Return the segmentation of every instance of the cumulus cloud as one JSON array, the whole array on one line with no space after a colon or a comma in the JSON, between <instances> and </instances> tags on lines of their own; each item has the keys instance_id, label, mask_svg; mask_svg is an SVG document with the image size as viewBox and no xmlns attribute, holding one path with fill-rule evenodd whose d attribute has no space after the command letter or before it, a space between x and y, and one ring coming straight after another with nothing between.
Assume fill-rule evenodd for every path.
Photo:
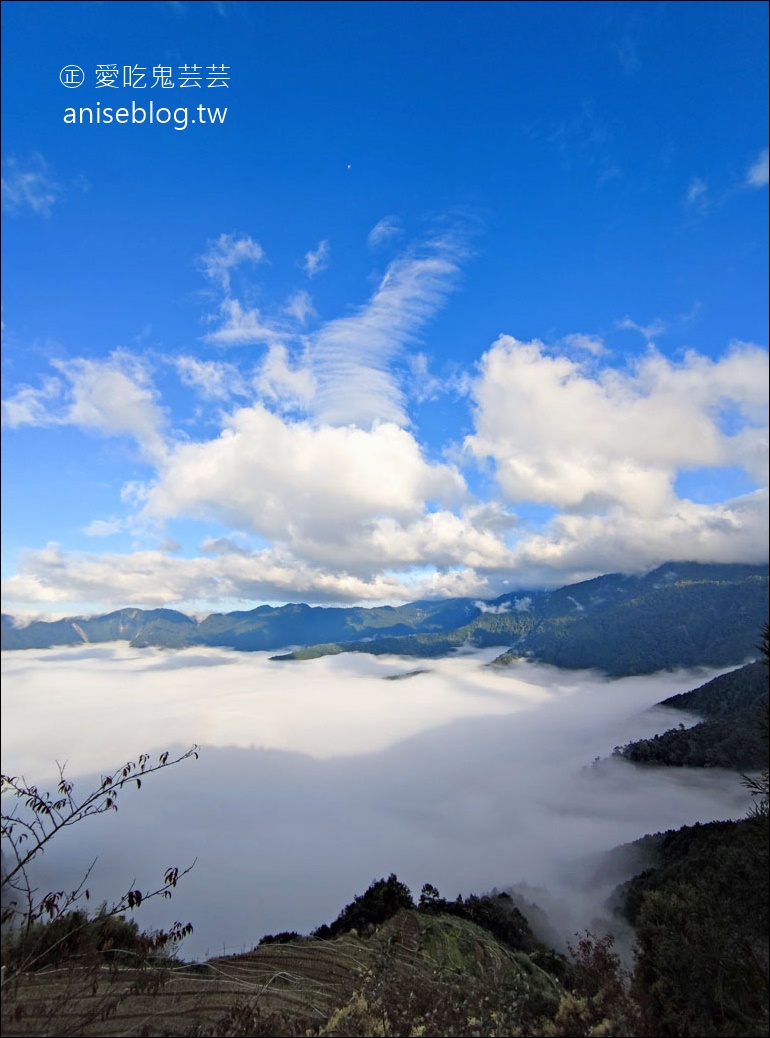
<instances>
[{"instance_id":1,"label":"cumulus cloud","mask_svg":"<svg viewBox=\"0 0 770 1038\"><path fill-rule=\"evenodd\" d=\"M700 466L740 465L757 477L766 475L761 455L766 451L767 353L754 346L739 344L723 359L714 362L691 351L678 365L651 349L627 373L610 368L590 376L572 359L548 356L540 342L523 343L503 335L484 357L475 390L477 432L466 440L466 450L479 459L490 458L495 462L497 481L509 501L532 501L600 515L617 503L634 515L656 521L677 505L672 485L678 470ZM730 435L722 429L721 416L733 409L739 416L740 429Z\"/></svg>"},{"instance_id":2,"label":"cumulus cloud","mask_svg":"<svg viewBox=\"0 0 770 1038\"><path fill-rule=\"evenodd\" d=\"M488 598L513 589L563 584L612 570L647 569L670 558L722 561L762 561L767 545L767 502L760 492L701 505L676 494L686 471L739 467L759 489L767 485L767 351L738 341L716 361L689 350L674 361L661 355L650 341L667 328L660 319L642 324L626 316L617 326L642 335L647 350L624 368L613 367L601 337L575 332L551 347L503 335L485 352L475 374L457 373L438 382L419 346L419 335L455 286L466 250L459 234L416 242L392 262L366 302L346 315L301 334L296 325L312 315L309 295L295 292L280 329L228 293L231 272L242 263L260 262L261 250L248 236L222 236L206 251L207 276L226 292L209 342L267 347L236 364L184 355L164 359L210 409L217 433L184 440L171 434L147 362L121 349L100 362L82 358L54 361L54 373L35 386L20 385L3 404L8 427L73 425L107 436L132 436L153 472L122 487L126 517L95 520L85 527L91 537L129 529L152 533L155 546L173 523L214 524L200 530L200 558L171 557L161 549L100 557L52 547L25 555L6 588L14 608L38 609L40 603L178 604L300 599L315 601L395 601L441 594ZM448 388L471 400L473 431L461 444L444 444L443 454L430 454L406 412L409 401L432 399ZM465 476L488 501L475 500Z\"/></svg>"},{"instance_id":3,"label":"cumulus cloud","mask_svg":"<svg viewBox=\"0 0 770 1038\"><path fill-rule=\"evenodd\" d=\"M28 208L38 215L49 216L56 202L60 199L62 191L45 159L40 154L34 154L24 163L14 158L4 160L2 166L2 208L10 213L17 213Z\"/></svg>"},{"instance_id":4,"label":"cumulus cloud","mask_svg":"<svg viewBox=\"0 0 770 1038\"><path fill-rule=\"evenodd\" d=\"M65 551L57 544L23 552L15 573L2 584L4 607L17 615L39 614L42 608L57 616L64 611L92 612L132 605L151 607L175 606L198 611L221 610L223 602L233 602L233 608L262 601L302 601L319 604L404 601L431 596L467 596L487 593L486 582L471 570L435 572L413 579L382 572L362 576L347 572L337 564L334 569L310 565L277 548L250 552L228 538L204 541L202 556L191 558L172 555L159 549L122 553L94 553Z\"/></svg>"},{"instance_id":5,"label":"cumulus cloud","mask_svg":"<svg viewBox=\"0 0 770 1038\"><path fill-rule=\"evenodd\" d=\"M48 378L40 389L24 386L4 402L4 419L9 426L34 425L42 426L71 425L110 436L130 436L136 441L147 458L153 461L159 460L165 452L164 434L165 418L146 366L140 359L124 350L116 350L105 360L73 359L52 361L52 366L59 371L61 378Z\"/></svg>"},{"instance_id":6,"label":"cumulus cloud","mask_svg":"<svg viewBox=\"0 0 770 1038\"><path fill-rule=\"evenodd\" d=\"M325 270L329 264L330 249L328 240L321 240L315 250L310 250L306 253L303 266L306 273L309 278L313 278Z\"/></svg>"},{"instance_id":7,"label":"cumulus cloud","mask_svg":"<svg viewBox=\"0 0 770 1038\"><path fill-rule=\"evenodd\" d=\"M569 574L571 580L586 579L601 571L643 572L668 559L729 563L746 562L760 564L767 561L768 525L768 498L766 490L761 490L721 504L706 505L678 499L653 520L618 507L594 515L562 514L554 518L543 532L527 535L513 549L516 573L527 573L533 583L553 584L553 574Z\"/></svg>"},{"instance_id":8,"label":"cumulus cloud","mask_svg":"<svg viewBox=\"0 0 770 1038\"><path fill-rule=\"evenodd\" d=\"M429 463L412 435L392 424L382 423L369 430L352 427L318 427L306 421L289 422L258 404L230 414L219 437L208 442L176 444L148 492L144 512L151 517L178 517L216 518L227 524L281 540L324 540L342 546L349 542L352 530L386 515L400 522L418 519L426 501L455 498L466 490L461 475L447 465Z\"/></svg>"},{"instance_id":9,"label":"cumulus cloud","mask_svg":"<svg viewBox=\"0 0 770 1038\"><path fill-rule=\"evenodd\" d=\"M207 251L201 256L202 269L205 275L228 294L231 286L231 270L244 263L259 263L265 261L265 254L261 246L248 235L223 233L216 239L208 243Z\"/></svg>"},{"instance_id":10,"label":"cumulus cloud","mask_svg":"<svg viewBox=\"0 0 770 1038\"><path fill-rule=\"evenodd\" d=\"M766 147L760 154L755 162L751 164L746 173L746 182L749 187L760 187L767 186L770 180L769 169L769 152Z\"/></svg>"},{"instance_id":11,"label":"cumulus cloud","mask_svg":"<svg viewBox=\"0 0 770 1038\"><path fill-rule=\"evenodd\" d=\"M710 561L763 561L767 556L767 497L764 488L732 501L700 504L678 497L673 486L678 473L694 467L741 466L761 489L767 486L767 352L750 344L736 343L724 358L713 361L690 350L677 364L651 349L625 372L610 368L589 372L571 358L549 355L540 342L523 343L503 335L485 356L473 391L476 404L476 432L465 440L465 449L479 461L492 460L499 487L507 501L551 505L561 510L543 530L522 534L513 547L515 573L548 582L549 570L578 579L602 571L649 568L670 557Z\"/></svg>"}]
</instances>

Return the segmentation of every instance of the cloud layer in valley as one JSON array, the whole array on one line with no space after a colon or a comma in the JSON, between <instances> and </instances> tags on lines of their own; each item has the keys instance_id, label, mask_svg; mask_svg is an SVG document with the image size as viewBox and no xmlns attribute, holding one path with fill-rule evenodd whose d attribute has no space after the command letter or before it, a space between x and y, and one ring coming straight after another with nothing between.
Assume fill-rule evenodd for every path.
<instances>
[{"instance_id":1,"label":"cloud layer in valley","mask_svg":"<svg viewBox=\"0 0 770 1038\"><path fill-rule=\"evenodd\" d=\"M430 662L342 655L300 664L271 663L264 655L205 650L170 653L106 646L4 654L3 768L42 785L52 777L52 761L61 760L81 791L90 789L100 773L142 753L199 743L202 755L121 794L119 811L78 825L46 855L38 878L42 885L74 881L98 854L97 867L88 881L93 901L130 885L145 888L169 866L198 862L167 904L146 904L140 920L147 926L188 919L196 927L183 952L191 957L250 948L263 933L289 929L306 931L330 919L373 880L394 871L417 893L424 882L434 883L448 897L524 883L535 900L568 902L570 909L554 918L564 937L595 923L609 880L596 877L597 854L647 833L717 817L739 817L747 810L747 795L737 776L716 772L639 770L620 760L591 765L617 745L676 724L682 716L648 708L668 695L694 687L712 675L670 674L616 681L529 664L502 671L483 666L494 652L470 653ZM28 737L30 713L36 717L34 739Z\"/></svg>"}]
</instances>

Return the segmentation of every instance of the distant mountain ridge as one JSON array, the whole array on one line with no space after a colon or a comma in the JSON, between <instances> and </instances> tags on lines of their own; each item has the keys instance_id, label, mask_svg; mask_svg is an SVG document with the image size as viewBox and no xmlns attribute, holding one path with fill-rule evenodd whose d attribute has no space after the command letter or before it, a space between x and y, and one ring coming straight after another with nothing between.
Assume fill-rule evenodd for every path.
<instances>
[{"instance_id":1,"label":"distant mountain ridge","mask_svg":"<svg viewBox=\"0 0 770 1038\"><path fill-rule=\"evenodd\" d=\"M486 602L467 598L419 601L396 607L314 607L297 604L210 615L200 621L174 610L126 608L100 616L68 618L17 626L11 617L2 616L2 648L10 650L124 641L135 647L184 648L194 646L224 647L248 652L301 646L278 659L303 659L346 651L426 657L445 655L462 646L498 646L507 649L495 662L501 667L523 656L568 669L596 668L615 676L683 667L738 665L755 654L757 639L768 614L768 569L767 565L667 563L642 576L609 574L551 591L519 590Z\"/></svg>"}]
</instances>

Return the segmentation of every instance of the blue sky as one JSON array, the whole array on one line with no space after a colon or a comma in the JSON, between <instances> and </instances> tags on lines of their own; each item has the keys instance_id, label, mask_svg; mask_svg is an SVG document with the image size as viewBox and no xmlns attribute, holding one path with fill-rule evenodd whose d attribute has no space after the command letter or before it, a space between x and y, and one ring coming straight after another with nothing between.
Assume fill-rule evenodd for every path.
<instances>
[{"instance_id":1,"label":"blue sky","mask_svg":"<svg viewBox=\"0 0 770 1038\"><path fill-rule=\"evenodd\" d=\"M53 615L139 604L207 611L267 602L390 602L434 595L492 596L513 588L556 585L610 571L648 569L667 559L762 562L767 560L767 229L768 215L767 6L762 3L163 3L25 3L3 3L3 573L5 608L20 615ZM82 69L82 86L66 88L59 73L71 64Z\"/></svg>"}]
</instances>

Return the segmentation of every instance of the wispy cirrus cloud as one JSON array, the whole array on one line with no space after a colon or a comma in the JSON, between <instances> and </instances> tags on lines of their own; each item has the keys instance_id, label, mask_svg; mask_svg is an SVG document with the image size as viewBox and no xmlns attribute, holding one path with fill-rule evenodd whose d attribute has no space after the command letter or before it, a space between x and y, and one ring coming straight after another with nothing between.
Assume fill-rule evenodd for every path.
<instances>
[{"instance_id":1,"label":"wispy cirrus cloud","mask_svg":"<svg viewBox=\"0 0 770 1038\"><path fill-rule=\"evenodd\" d=\"M749 167L746 172L745 181L748 186L757 188L767 186L770 181L770 153L768 148L764 148L755 161Z\"/></svg>"},{"instance_id":2,"label":"wispy cirrus cloud","mask_svg":"<svg viewBox=\"0 0 770 1038\"><path fill-rule=\"evenodd\" d=\"M275 341L280 335L280 331L264 319L257 308L244 308L238 299L227 296L221 303L217 319L211 316L210 320L221 320L219 326L213 331L202 336L203 341L223 346L241 346Z\"/></svg>"},{"instance_id":3,"label":"wispy cirrus cloud","mask_svg":"<svg viewBox=\"0 0 770 1038\"><path fill-rule=\"evenodd\" d=\"M403 230L401 223L396 217L390 216L386 216L379 221L372 229L369 233L367 240L369 246L373 248L402 234Z\"/></svg>"},{"instance_id":4,"label":"wispy cirrus cloud","mask_svg":"<svg viewBox=\"0 0 770 1038\"><path fill-rule=\"evenodd\" d=\"M39 154L34 154L24 161L14 158L4 160L2 166L2 208L9 213L15 214L30 208L36 215L49 217L56 202L61 198L62 190L46 160Z\"/></svg>"},{"instance_id":5,"label":"wispy cirrus cloud","mask_svg":"<svg viewBox=\"0 0 770 1038\"><path fill-rule=\"evenodd\" d=\"M450 237L429 241L409 251L389 265L378 287L368 302L352 315L329 322L313 337L309 347L309 360L317 382L316 413L319 420L334 425L353 423L364 427L381 420L408 425L404 404L404 395L392 366L405 346L415 341L422 326L437 312L456 283L464 248L459 240Z\"/></svg>"},{"instance_id":6,"label":"wispy cirrus cloud","mask_svg":"<svg viewBox=\"0 0 770 1038\"><path fill-rule=\"evenodd\" d=\"M240 265L245 263L254 264L264 262L266 258L263 248L247 234L227 234L223 233L215 240L208 243L207 251L200 257L203 273L226 293L230 293L231 283L231 272Z\"/></svg>"},{"instance_id":7,"label":"wispy cirrus cloud","mask_svg":"<svg viewBox=\"0 0 770 1038\"><path fill-rule=\"evenodd\" d=\"M639 70L642 64L638 54L639 44L638 39L634 36L627 34L620 40L612 44L611 49L617 59L620 63L624 71L629 75Z\"/></svg>"},{"instance_id":8,"label":"wispy cirrus cloud","mask_svg":"<svg viewBox=\"0 0 770 1038\"><path fill-rule=\"evenodd\" d=\"M309 250L305 255L303 267L308 277L312 279L328 268L330 260L330 248L328 240L323 239L319 242L317 247L313 250Z\"/></svg>"},{"instance_id":9,"label":"wispy cirrus cloud","mask_svg":"<svg viewBox=\"0 0 770 1038\"><path fill-rule=\"evenodd\" d=\"M691 179L685 195L685 204L691 210L703 214L711 207L711 199L709 193L708 183L702 178L696 176Z\"/></svg>"},{"instance_id":10,"label":"wispy cirrus cloud","mask_svg":"<svg viewBox=\"0 0 770 1038\"><path fill-rule=\"evenodd\" d=\"M304 290L300 290L293 293L288 300L284 308L284 313L296 320L299 324L304 325L312 317L316 316L316 312L313 306L312 300L308 292Z\"/></svg>"},{"instance_id":11,"label":"wispy cirrus cloud","mask_svg":"<svg viewBox=\"0 0 770 1038\"><path fill-rule=\"evenodd\" d=\"M189 355L181 355L171 359L184 385L195 390L203 399L211 401L223 401L236 396L248 396L248 391L246 382L238 368L231 364L219 361L204 361Z\"/></svg>"},{"instance_id":12,"label":"wispy cirrus cloud","mask_svg":"<svg viewBox=\"0 0 770 1038\"><path fill-rule=\"evenodd\" d=\"M562 337L561 342L562 345L581 352L586 352L594 356L599 356L607 352L607 348L602 338L596 335L590 335L583 333L573 333Z\"/></svg>"},{"instance_id":13,"label":"wispy cirrus cloud","mask_svg":"<svg viewBox=\"0 0 770 1038\"><path fill-rule=\"evenodd\" d=\"M646 342L650 343L656 338L668 330L668 323L660 318L655 318L647 324L640 324L627 315L616 322L616 327L623 330L632 330L637 332L642 335Z\"/></svg>"},{"instance_id":14,"label":"wispy cirrus cloud","mask_svg":"<svg viewBox=\"0 0 770 1038\"><path fill-rule=\"evenodd\" d=\"M86 535L92 537L103 537L112 536L122 531L125 527L125 520L120 518L113 518L108 520L96 519L92 520L83 530Z\"/></svg>"}]
</instances>

